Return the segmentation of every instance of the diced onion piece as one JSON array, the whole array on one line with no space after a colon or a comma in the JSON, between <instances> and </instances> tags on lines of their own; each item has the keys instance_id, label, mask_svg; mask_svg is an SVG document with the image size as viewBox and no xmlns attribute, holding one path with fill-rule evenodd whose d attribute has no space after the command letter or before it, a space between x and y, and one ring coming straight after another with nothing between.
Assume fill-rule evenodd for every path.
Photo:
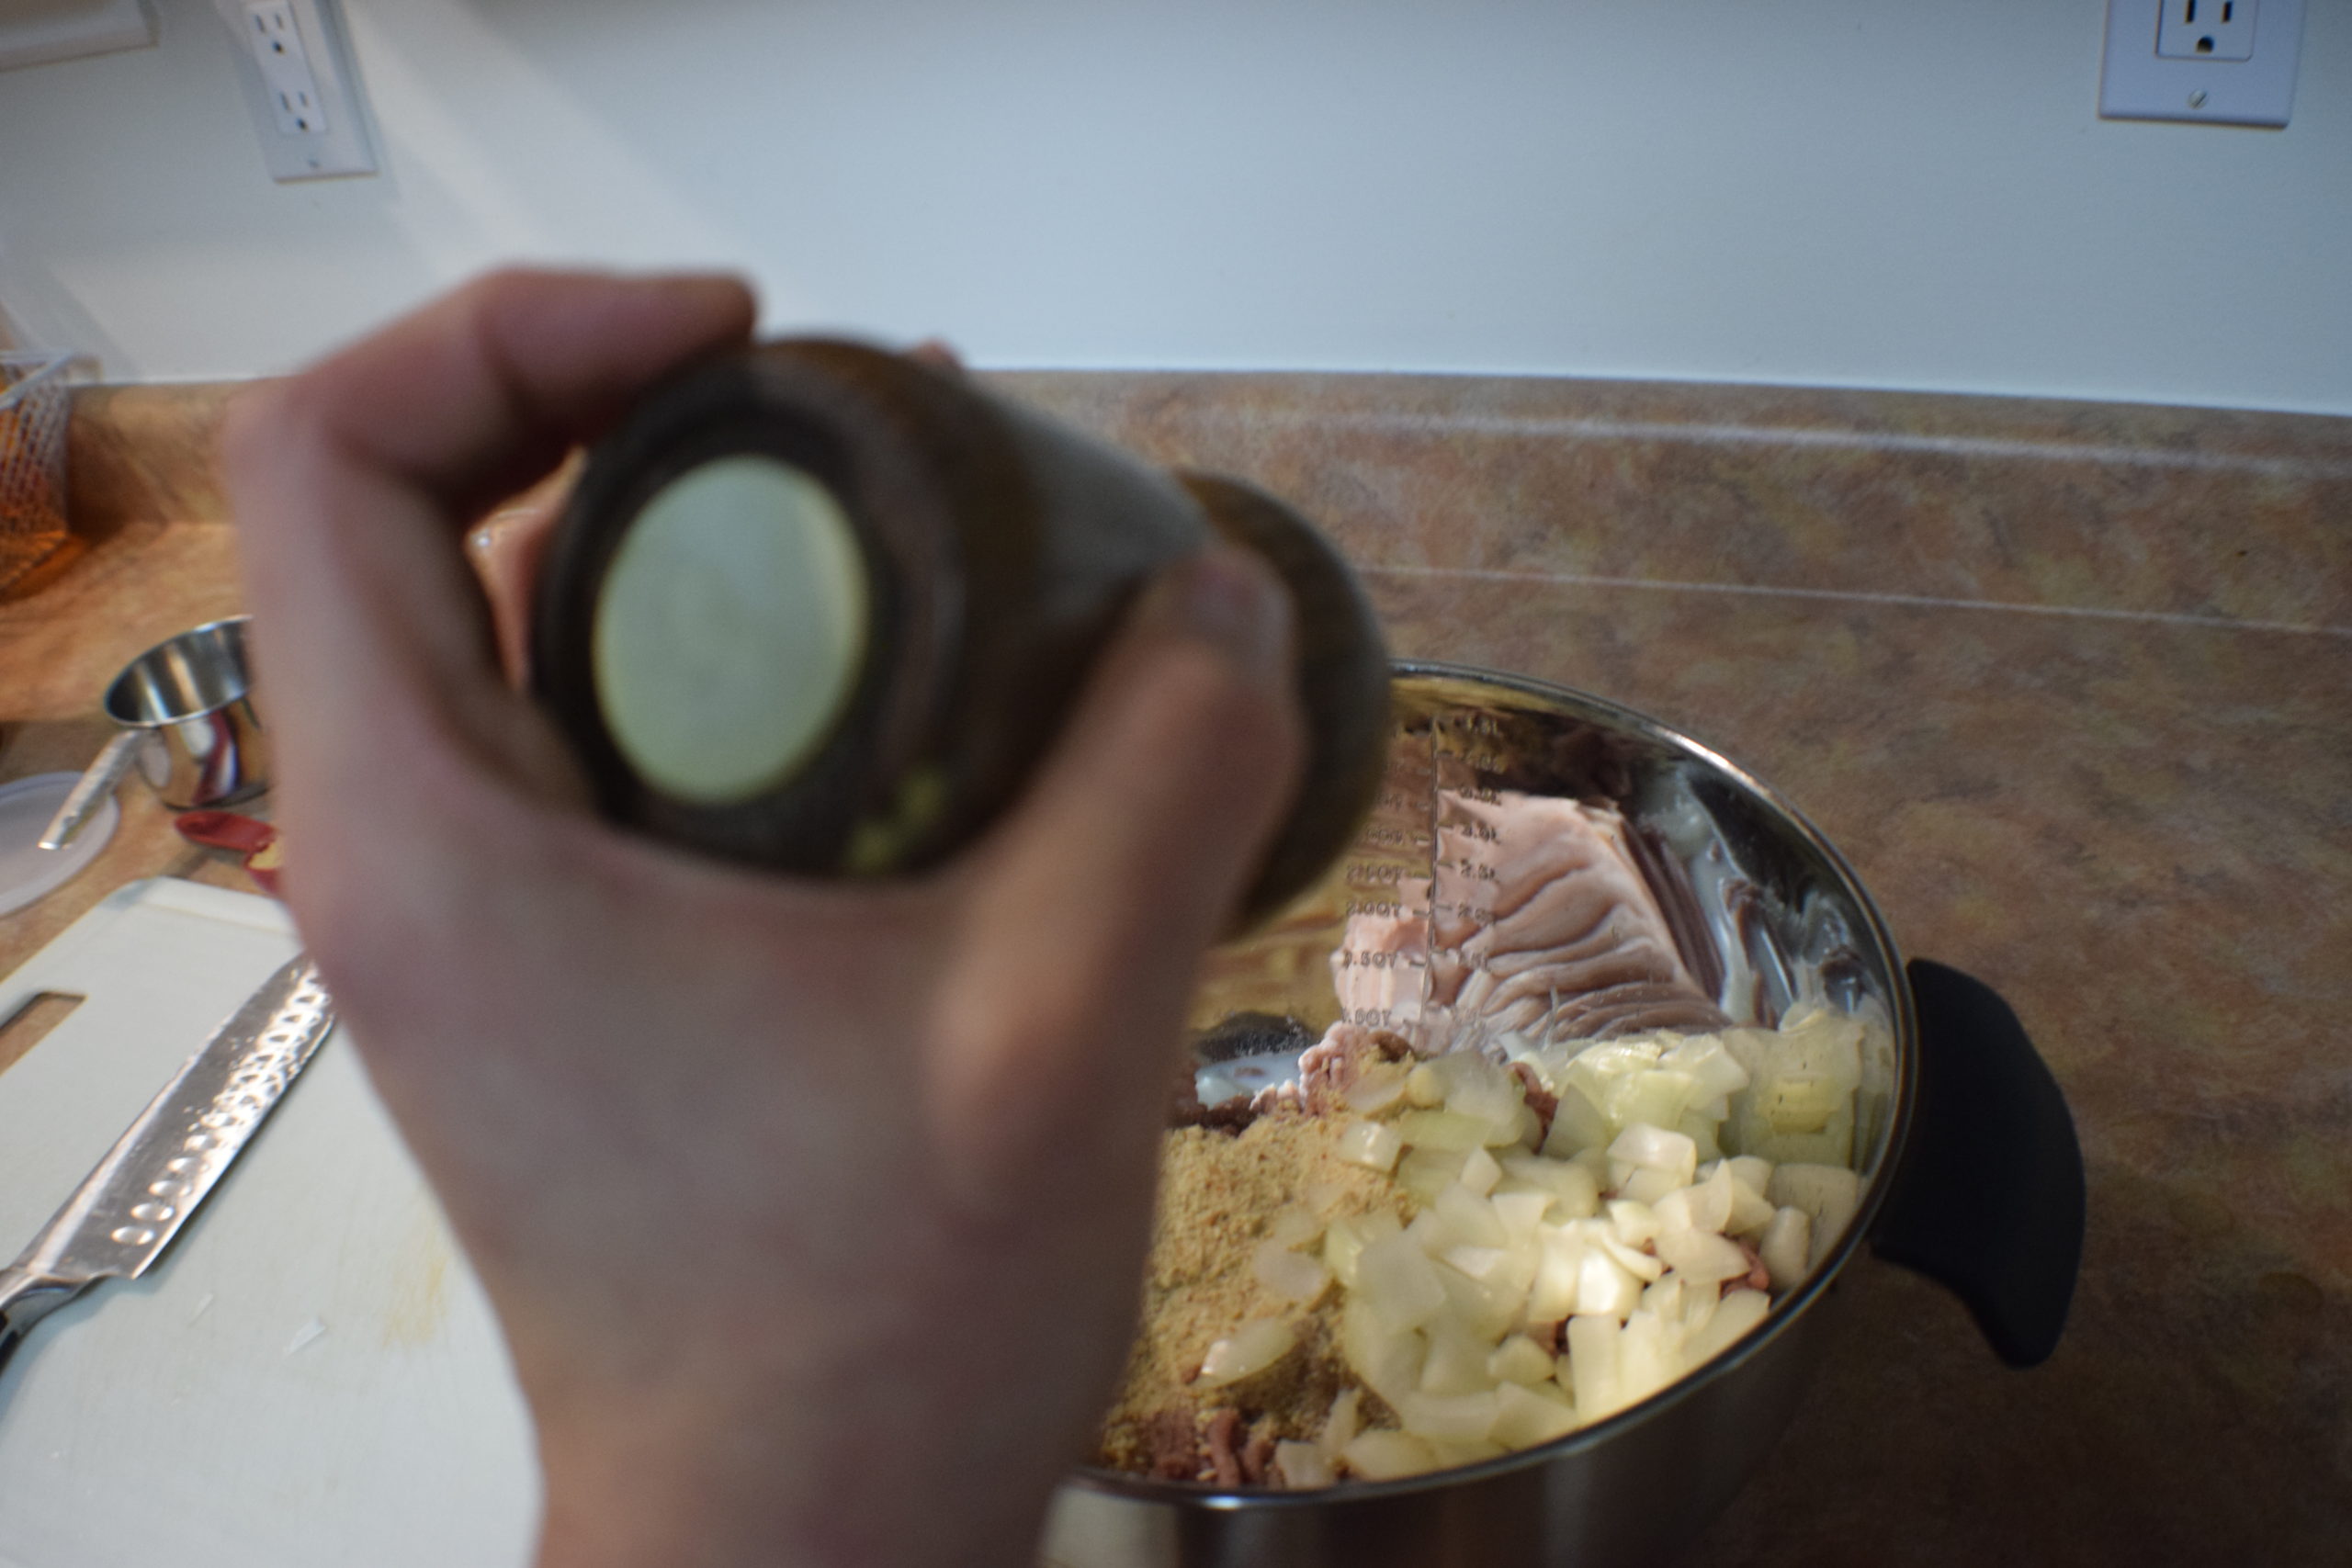
<instances>
[{"instance_id":1,"label":"diced onion piece","mask_svg":"<svg viewBox=\"0 0 2352 1568\"><path fill-rule=\"evenodd\" d=\"M1357 1259L1357 1297L1391 1329L1415 1329L1430 1321L1444 1305L1448 1297L1434 1265L1413 1238L1403 1235L1367 1244Z\"/></svg>"},{"instance_id":2,"label":"diced onion piece","mask_svg":"<svg viewBox=\"0 0 2352 1568\"><path fill-rule=\"evenodd\" d=\"M1555 1355L1524 1335L1512 1335L1506 1337L1487 1359L1487 1372L1499 1382L1531 1385L1548 1382L1554 1375Z\"/></svg>"},{"instance_id":3,"label":"diced onion piece","mask_svg":"<svg viewBox=\"0 0 2352 1568\"><path fill-rule=\"evenodd\" d=\"M1292 1326L1279 1319L1261 1318L1246 1323L1230 1335L1213 1342L1204 1358L1196 1384L1214 1389L1233 1383L1272 1367L1292 1349L1297 1341Z\"/></svg>"},{"instance_id":4,"label":"diced onion piece","mask_svg":"<svg viewBox=\"0 0 2352 1568\"><path fill-rule=\"evenodd\" d=\"M1439 1394L1472 1393L1491 1390L1497 1381L1487 1367L1493 1347L1493 1337L1477 1334L1464 1317L1446 1313L1434 1321L1427 1331L1428 1350L1423 1361L1418 1386L1421 1392Z\"/></svg>"},{"instance_id":5,"label":"diced onion piece","mask_svg":"<svg viewBox=\"0 0 2352 1568\"><path fill-rule=\"evenodd\" d=\"M1314 1258L1272 1240L1261 1243L1252 1254L1252 1271L1256 1279L1276 1296L1306 1305L1319 1297L1330 1279L1330 1272Z\"/></svg>"},{"instance_id":6,"label":"diced onion piece","mask_svg":"<svg viewBox=\"0 0 2352 1568\"><path fill-rule=\"evenodd\" d=\"M1348 1108L1361 1115L1370 1116L1387 1109L1405 1096L1408 1075L1399 1065L1384 1063L1372 1065L1346 1089L1341 1097Z\"/></svg>"},{"instance_id":7,"label":"diced onion piece","mask_svg":"<svg viewBox=\"0 0 2352 1568\"><path fill-rule=\"evenodd\" d=\"M1600 1186L1592 1170L1582 1165L1542 1156L1506 1153L1500 1162L1505 1172L1512 1178L1552 1193L1562 1213L1560 1217L1570 1219L1587 1217L1598 1212Z\"/></svg>"},{"instance_id":8,"label":"diced onion piece","mask_svg":"<svg viewBox=\"0 0 2352 1568\"><path fill-rule=\"evenodd\" d=\"M1554 1201L1550 1194L1540 1190L1522 1192L1497 1192L1489 1199L1507 1235L1515 1243L1532 1240Z\"/></svg>"},{"instance_id":9,"label":"diced onion piece","mask_svg":"<svg viewBox=\"0 0 2352 1568\"><path fill-rule=\"evenodd\" d=\"M1695 1142L1686 1134L1644 1122L1626 1126L1606 1151L1612 1162L1621 1161L1635 1167L1669 1172L1679 1185L1688 1185L1694 1178L1698 1158Z\"/></svg>"},{"instance_id":10,"label":"diced onion piece","mask_svg":"<svg viewBox=\"0 0 2352 1568\"><path fill-rule=\"evenodd\" d=\"M1768 1191L1773 1167L1770 1160L1749 1156L1740 1156L1728 1158L1724 1162L1732 1171L1734 1178L1759 1196Z\"/></svg>"},{"instance_id":11,"label":"diced onion piece","mask_svg":"<svg viewBox=\"0 0 2352 1568\"><path fill-rule=\"evenodd\" d=\"M1770 1309L1770 1301L1766 1292L1749 1290L1725 1292L1707 1322L1691 1334L1684 1350L1687 1365L1693 1369L1715 1356L1763 1321Z\"/></svg>"},{"instance_id":12,"label":"diced onion piece","mask_svg":"<svg viewBox=\"0 0 2352 1568\"><path fill-rule=\"evenodd\" d=\"M1295 1205L1286 1205L1273 1215L1268 1230L1269 1239L1285 1247L1296 1248L1305 1247L1317 1239L1324 1227L1324 1223L1305 1208Z\"/></svg>"},{"instance_id":13,"label":"diced onion piece","mask_svg":"<svg viewBox=\"0 0 2352 1568\"><path fill-rule=\"evenodd\" d=\"M1446 1110L1422 1110L1405 1112L1393 1125L1404 1143L1417 1148L1442 1149L1464 1155L1486 1145L1493 1127L1485 1121Z\"/></svg>"},{"instance_id":14,"label":"diced onion piece","mask_svg":"<svg viewBox=\"0 0 2352 1568\"><path fill-rule=\"evenodd\" d=\"M1335 1461L1361 1428L1360 1410L1362 1392L1351 1386L1335 1397L1316 1442L1329 1459Z\"/></svg>"},{"instance_id":15,"label":"diced onion piece","mask_svg":"<svg viewBox=\"0 0 2352 1568\"><path fill-rule=\"evenodd\" d=\"M1501 1445L1489 1439L1472 1442L1452 1442L1431 1439L1429 1446L1442 1468L1454 1468L1479 1463L1503 1456L1508 1450Z\"/></svg>"},{"instance_id":16,"label":"diced onion piece","mask_svg":"<svg viewBox=\"0 0 2352 1568\"><path fill-rule=\"evenodd\" d=\"M1465 1160L1458 1179L1469 1190L1481 1197L1491 1195L1502 1173L1500 1167L1485 1147L1471 1152Z\"/></svg>"},{"instance_id":17,"label":"diced onion piece","mask_svg":"<svg viewBox=\"0 0 2352 1568\"><path fill-rule=\"evenodd\" d=\"M1802 1210L1790 1205L1776 1210L1764 1233L1758 1250L1775 1290L1786 1291L1800 1282L1807 1273L1810 1255L1811 1218Z\"/></svg>"},{"instance_id":18,"label":"diced onion piece","mask_svg":"<svg viewBox=\"0 0 2352 1568\"><path fill-rule=\"evenodd\" d=\"M1408 1103L1419 1109L1434 1109L1443 1105L1446 1099L1446 1083L1433 1065L1424 1061L1413 1066L1407 1077L1403 1088L1403 1095Z\"/></svg>"},{"instance_id":19,"label":"diced onion piece","mask_svg":"<svg viewBox=\"0 0 2352 1568\"><path fill-rule=\"evenodd\" d=\"M1427 1345L1419 1329L1392 1329L1359 1298L1351 1296L1341 1308L1340 1346L1347 1363L1366 1386L1393 1406L1404 1393L1418 1388Z\"/></svg>"},{"instance_id":20,"label":"diced onion piece","mask_svg":"<svg viewBox=\"0 0 2352 1568\"><path fill-rule=\"evenodd\" d=\"M1335 1145L1339 1158L1384 1173L1393 1170L1403 1146L1403 1141L1396 1128L1391 1124L1373 1122L1355 1122L1341 1130Z\"/></svg>"},{"instance_id":21,"label":"diced onion piece","mask_svg":"<svg viewBox=\"0 0 2352 1568\"><path fill-rule=\"evenodd\" d=\"M1357 1287L1356 1263L1366 1242L1358 1223L1342 1216L1331 1221L1325 1232L1322 1249L1322 1261L1345 1289L1352 1290Z\"/></svg>"},{"instance_id":22,"label":"diced onion piece","mask_svg":"<svg viewBox=\"0 0 2352 1568\"><path fill-rule=\"evenodd\" d=\"M1462 1152L1421 1147L1410 1148L1399 1164L1395 1176L1396 1184L1424 1204L1432 1203L1439 1192L1457 1183L1467 1160Z\"/></svg>"},{"instance_id":23,"label":"diced onion piece","mask_svg":"<svg viewBox=\"0 0 2352 1568\"><path fill-rule=\"evenodd\" d=\"M1768 1196L1776 1205L1793 1206L1805 1211L1813 1223L1807 1266L1816 1266L1843 1233L1860 1204L1860 1178L1852 1171L1842 1167L1789 1161L1775 1168Z\"/></svg>"},{"instance_id":24,"label":"diced onion piece","mask_svg":"<svg viewBox=\"0 0 2352 1568\"><path fill-rule=\"evenodd\" d=\"M1619 1239L1627 1246L1638 1247L1655 1238L1660 1228L1660 1215L1648 1205L1635 1200L1619 1199L1611 1201L1607 1206L1609 1219ZM1676 1195L1668 1194L1668 1201Z\"/></svg>"},{"instance_id":25,"label":"diced onion piece","mask_svg":"<svg viewBox=\"0 0 2352 1568\"><path fill-rule=\"evenodd\" d=\"M1657 1258L1692 1284L1711 1284L1746 1275L1751 1268L1747 1257L1736 1243L1713 1233L1688 1229L1661 1232L1657 1244Z\"/></svg>"},{"instance_id":26,"label":"diced onion piece","mask_svg":"<svg viewBox=\"0 0 2352 1568\"><path fill-rule=\"evenodd\" d=\"M1585 1243L1571 1233L1551 1229L1541 1234L1538 1267L1525 1310L1530 1322L1555 1323L1571 1314L1577 1308Z\"/></svg>"},{"instance_id":27,"label":"diced onion piece","mask_svg":"<svg viewBox=\"0 0 2352 1568\"><path fill-rule=\"evenodd\" d=\"M1572 1432L1578 1424L1577 1414L1566 1400L1513 1381L1501 1385L1496 1392L1497 1415L1491 1436L1512 1451L1535 1447Z\"/></svg>"},{"instance_id":28,"label":"diced onion piece","mask_svg":"<svg viewBox=\"0 0 2352 1568\"><path fill-rule=\"evenodd\" d=\"M1456 1394L1408 1393L1398 1412L1403 1428L1412 1435L1440 1442L1472 1443L1489 1440L1498 1415L1496 1393L1487 1392Z\"/></svg>"},{"instance_id":29,"label":"diced onion piece","mask_svg":"<svg viewBox=\"0 0 2352 1568\"><path fill-rule=\"evenodd\" d=\"M1657 1204L1670 1193L1683 1190L1685 1183L1674 1173L1668 1170L1627 1165L1623 1178L1612 1184L1621 1196L1654 1205Z\"/></svg>"},{"instance_id":30,"label":"diced onion piece","mask_svg":"<svg viewBox=\"0 0 2352 1568\"><path fill-rule=\"evenodd\" d=\"M1441 1259L1474 1280L1487 1280L1504 1272L1510 1255L1505 1248L1459 1245L1447 1248L1441 1256Z\"/></svg>"},{"instance_id":31,"label":"diced onion piece","mask_svg":"<svg viewBox=\"0 0 2352 1568\"><path fill-rule=\"evenodd\" d=\"M1521 1088L1507 1070L1476 1051L1458 1051L1441 1055L1428 1065L1444 1079L1447 1109L1498 1126L1513 1126L1523 1102Z\"/></svg>"},{"instance_id":32,"label":"diced onion piece","mask_svg":"<svg viewBox=\"0 0 2352 1568\"><path fill-rule=\"evenodd\" d=\"M1574 1313L1577 1317L1606 1316L1614 1319L1625 1317L1637 1303L1642 1284L1604 1246L1593 1245L1583 1249L1578 1267L1577 1299ZM1576 1399L1580 1411L1586 1407L1581 1394Z\"/></svg>"},{"instance_id":33,"label":"diced onion piece","mask_svg":"<svg viewBox=\"0 0 2352 1568\"><path fill-rule=\"evenodd\" d=\"M1611 1415L1629 1402L1619 1396L1618 1355L1622 1327L1612 1316L1579 1316L1568 1321L1566 1359L1571 1375L1571 1393L1576 1410L1582 1423L1589 1424Z\"/></svg>"},{"instance_id":34,"label":"diced onion piece","mask_svg":"<svg viewBox=\"0 0 2352 1568\"><path fill-rule=\"evenodd\" d=\"M1306 1207L1318 1218L1326 1220L1350 1201L1351 1194L1347 1184L1334 1180L1323 1180L1307 1183L1301 1191Z\"/></svg>"},{"instance_id":35,"label":"diced onion piece","mask_svg":"<svg viewBox=\"0 0 2352 1568\"><path fill-rule=\"evenodd\" d=\"M1751 1236L1758 1234L1768 1226L1774 1214L1774 1206L1762 1196L1763 1186L1750 1184L1739 1176L1734 1167L1743 1163L1763 1164L1763 1162L1726 1162L1732 1198L1731 1213L1724 1232L1730 1235Z\"/></svg>"},{"instance_id":36,"label":"diced onion piece","mask_svg":"<svg viewBox=\"0 0 2352 1568\"><path fill-rule=\"evenodd\" d=\"M1718 1162L1711 1178L1683 1190L1689 1228L1720 1235L1727 1228L1734 1208L1733 1179L1727 1168Z\"/></svg>"},{"instance_id":37,"label":"diced onion piece","mask_svg":"<svg viewBox=\"0 0 2352 1568\"><path fill-rule=\"evenodd\" d=\"M1661 1275L1668 1265L1657 1257L1627 1246L1617 1238L1612 1230L1604 1229L1595 1234L1594 1241L1630 1273L1644 1282L1654 1280Z\"/></svg>"},{"instance_id":38,"label":"diced onion piece","mask_svg":"<svg viewBox=\"0 0 2352 1568\"><path fill-rule=\"evenodd\" d=\"M1273 1463L1285 1486L1292 1490L1312 1490L1334 1485L1338 1479L1336 1469L1317 1444L1283 1439L1276 1444Z\"/></svg>"},{"instance_id":39,"label":"diced onion piece","mask_svg":"<svg viewBox=\"0 0 2352 1568\"><path fill-rule=\"evenodd\" d=\"M1594 1101L1574 1084L1563 1086L1557 1093L1557 1105L1543 1146L1544 1156L1563 1161L1586 1149L1605 1147L1612 1136L1613 1128Z\"/></svg>"},{"instance_id":40,"label":"diced onion piece","mask_svg":"<svg viewBox=\"0 0 2352 1568\"><path fill-rule=\"evenodd\" d=\"M1618 1343L1618 1397L1627 1405L1655 1394L1680 1375L1682 1369L1679 1337L1670 1325L1652 1313L1637 1310L1628 1317Z\"/></svg>"},{"instance_id":41,"label":"diced onion piece","mask_svg":"<svg viewBox=\"0 0 2352 1568\"><path fill-rule=\"evenodd\" d=\"M1500 1270L1490 1280L1473 1279L1449 1265L1439 1265L1436 1271L1448 1303L1446 1311L1484 1337L1488 1348L1521 1317L1532 1273L1532 1266L1523 1277L1515 1270Z\"/></svg>"},{"instance_id":42,"label":"diced onion piece","mask_svg":"<svg viewBox=\"0 0 2352 1568\"><path fill-rule=\"evenodd\" d=\"M1498 1247L1507 1244L1509 1237L1501 1220L1490 1201L1464 1184L1455 1183L1439 1193L1433 1205L1434 1213L1452 1234L1461 1241L1475 1246Z\"/></svg>"},{"instance_id":43,"label":"diced onion piece","mask_svg":"<svg viewBox=\"0 0 2352 1568\"><path fill-rule=\"evenodd\" d=\"M1362 1433L1343 1450L1343 1458L1353 1473L1371 1481L1400 1479L1440 1468L1438 1456L1426 1441L1405 1432L1376 1429Z\"/></svg>"}]
</instances>

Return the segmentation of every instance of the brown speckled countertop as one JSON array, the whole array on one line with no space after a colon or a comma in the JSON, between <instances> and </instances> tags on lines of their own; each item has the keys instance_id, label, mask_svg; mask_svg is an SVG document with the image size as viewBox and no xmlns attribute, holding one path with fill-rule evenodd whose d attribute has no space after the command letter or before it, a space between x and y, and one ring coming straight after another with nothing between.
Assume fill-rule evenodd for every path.
<instances>
[{"instance_id":1,"label":"brown speckled countertop","mask_svg":"<svg viewBox=\"0 0 2352 1568\"><path fill-rule=\"evenodd\" d=\"M1907 950L1973 971L2013 1001L2070 1098L2088 1167L2091 1228L2067 1340L2038 1371L2002 1371L1956 1303L1915 1277L1866 1259L1838 1287L1845 1328L1798 1420L1754 1484L1687 1558L1694 1565L2352 1562L2352 422L2311 417L1872 393L1459 378L1025 374L1003 384L1157 457L1250 476L1301 502L1363 564L1399 652L1517 670L1633 705L1710 742L1780 786L1849 855ZM93 547L53 588L0 609L0 779L78 763L96 745L98 686L132 652L235 604L232 539L202 453L218 390L159 388L85 392L76 412L75 505ZM113 885L160 871L236 884L221 858L179 848L153 802L126 795L125 828L93 870L36 908L0 919L0 967L14 965Z\"/></svg>"}]
</instances>

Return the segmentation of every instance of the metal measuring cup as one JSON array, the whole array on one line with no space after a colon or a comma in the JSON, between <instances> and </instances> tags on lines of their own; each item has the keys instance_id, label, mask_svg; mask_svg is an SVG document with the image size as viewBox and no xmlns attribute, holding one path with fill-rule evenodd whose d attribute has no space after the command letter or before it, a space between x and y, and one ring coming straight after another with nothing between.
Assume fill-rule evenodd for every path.
<instances>
[{"instance_id":1,"label":"metal measuring cup","mask_svg":"<svg viewBox=\"0 0 2352 1568\"><path fill-rule=\"evenodd\" d=\"M103 706L119 730L84 773L39 841L42 850L62 849L135 762L165 806L179 810L222 806L247 798L267 787L268 740L253 702L245 641L249 616L209 622L155 645L130 662L107 688Z\"/></svg>"}]
</instances>

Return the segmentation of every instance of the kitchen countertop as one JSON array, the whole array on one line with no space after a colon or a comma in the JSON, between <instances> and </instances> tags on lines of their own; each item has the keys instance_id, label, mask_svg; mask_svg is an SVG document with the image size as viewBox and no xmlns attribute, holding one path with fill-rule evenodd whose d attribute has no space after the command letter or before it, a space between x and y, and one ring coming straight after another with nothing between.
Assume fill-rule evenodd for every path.
<instances>
[{"instance_id":1,"label":"kitchen countertop","mask_svg":"<svg viewBox=\"0 0 2352 1568\"><path fill-rule=\"evenodd\" d=\"M1956 1303L1912 1275L1863 1259L1839 1283L1844 1329L1792 1428L1753 1484L1686 1559L1711 1564L2331 1562L2352 1556L2352 420L1880 393L1469 378L1023 374L1002 383L1152 455L1252 477L1305 505L1361 564L1399 653L1517 670L1623 702L1696 735L1779 785L1846 852L1907 950L1973 971L2014 1003L2070 1099L2089 1172L2089 1235L2073 1320L2056 1357L2030 1374L2002 1370ZM81 764L104 738L96 705L106 678L153 640L235 608L234 537L205 457L220 389L156 388L85 391L76 408L74 498L89 553L44 592L0 607L0 780ZM134 788L106 854L42 905L0 919L0 967L13 967L112 886L156 873L243 886L231 859L179 844L160 807Z\"/></svg>"}]
</instances>

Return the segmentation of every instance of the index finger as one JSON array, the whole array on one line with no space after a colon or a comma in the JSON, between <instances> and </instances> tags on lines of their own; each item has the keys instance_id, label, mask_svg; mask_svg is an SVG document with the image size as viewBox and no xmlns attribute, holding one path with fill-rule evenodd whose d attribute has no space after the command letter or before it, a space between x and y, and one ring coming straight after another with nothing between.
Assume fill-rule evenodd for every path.
<instances>
[{"instance_id":1,"label":"index finger","mask_svg":"<svg viewBox=\"0 0 2352 1568\"><path fill-rule=\"evenodd\" d=\"M462 288L284 382L271 383L241 400L223 435L223 457L278 741L278 774L294 795L365 783L454 740L497 741L516 721L519 700L501 687L481 594L462 554L461 531L486 504L548 469L568 446L599 431L635 393L690 358L747 337L755 314L751 292L738 280L708 276L633 277L506 271Z\"/></svg>"}]
</instances>

